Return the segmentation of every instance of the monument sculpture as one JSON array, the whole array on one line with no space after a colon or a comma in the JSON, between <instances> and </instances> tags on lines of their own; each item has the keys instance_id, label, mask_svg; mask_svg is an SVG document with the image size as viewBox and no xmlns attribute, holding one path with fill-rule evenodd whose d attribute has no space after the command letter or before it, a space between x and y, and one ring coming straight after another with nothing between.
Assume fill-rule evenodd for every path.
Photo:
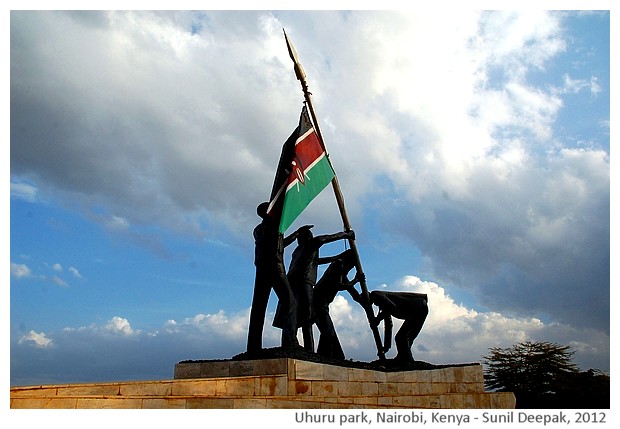
<instances>
[{"instance_id":1,"label":"monument sculpture","mask_svg":"<svg viewBox=\"0 0 620 429\"><path fill-rule=\"evenodd\" d=\"M227 361L185 361L175 365L175 379L204 380L212 386L198 389L200 397L191 401L208 401L205 406L213 407L216 403L228 408L427 408L515 408L515 396L507 392L485 392L482 366L478 364L436 365L413 359L412 346L422 329L429 311L427 294L380 289L369 292L356 245L356 238L348 219L339 183L321 135L302 67L285 31L285 38L296 75L301 84L305 99L298 125L283 145L269 200L260 204L256 210L262 222L254 229L256 274L246 350ZM363 308L376 346L378 359L371 362L348 360L330 313L330 307L339 293L345 292ZM331 183L343 224L343 231L330 234L313 234L314 225L304 225L286 235L300 214L321 191ZM262 348L262 338L268 300L272 288L278 299L273 325L283 331L280 347ZM324 255L324 244L343 239L348 248L333 255ZM396 356L392 359L385 358L392 345L393 318L403 320L394 338ZM377 413L377 421L392 423L392 414ZM297 245L291 253L289 266L286 250L297 239ZM313 326L318 328L319 336L315 351ZM303 347L298 343L298 332L301 327ZM383 339L378 331L381 323L384 329ZM302 423L309 414L305 413L297 422ZM320 275L318 266L327 265ZM214 392L213 398L204 392Z\"/></svg>"},{"instance_id":2,"label":"monument sculpture","mask_svg":"<svg viewBox=\"0 0 620 429\"><path fill-rule=\"evenodd\" d=\"M329 313L329 306L338 292L346 290L364 309L373 335L379 360L384 361L386 352L391 348L392 316L404 320L403 325L396 335L397 360L404 363L413 362L412 345L420 331L428 313L427 295L398 292L376 291L369 293L355 242L355 235L349 223L340 187L320 131L305 78L305 73L285 32L284 34L297 78L301 83L305 99L298 126L284 143L278 164L269 201L258 205L257 212L262 221L254 230L256 273L248 333L247 353L262 351L262 335L270 290L274 290L278 299L273 325L282 330L281 347L287 349L298 349L297 331L302 328L303 350L314 353L313 324L318 326L320 337L316 353L321 356L344 360L345 356ZM286 237L287 230L306 207L328 184L332 185L343 223L344 232L314 236L311 230L314 225L304 225ZM339 255L321 258L318 251L325 243L346 239L350 248ZM284 259L284 251L297 238L297 244L287 271ZM318 264L330 264L317 284ZM382 321L385 329L383 342L377 328ZM354 267L355 275L351 281L347 276ZM374 306L379 308L375 316ZM354 287L359 284L359 293Z\"/></svg>"},{"instance_id":3,"label":"monument sculpture","mask_svg":"<svg viewBox=\"0 0 620 429\"><path fill-rule=\"evenodd\" d=\"M175 368L175 378L191 378L204 376L233 377L252 376L242 387L231 388L233 404L248 390L254 408L264 399L266 404L275 403L279 407L329 406L439 408L515 408L514 395L510 393L484 392L483 372L479 364L451 365L440 366L414 360L412 347L428 316L428 295L419 293L378 290L369 293L356 244L356 236L350 225L339 183L321 135L304 71L285 32L285 38L296 76L302 87L305 99L298 125L283 145L269 200L259 205L258 214L262 221L254 230L256 274L246 352L236 356L229 362L181 362ZM378 360L371 362L356 362L347 358L330 314L330 306L338 294L345 291L363 308L376 346ZM343 232L320 235L313 235L314 225L303 225L289 235L284 235L301 213L321 191L331 183L343 224ZM278 302L273 325L282 330L281 347L262 349L262 337L267 305L271 288L276 292ZM335 255L325 256L320 253L324 244L345 239L349 248ZM385 358L392 345L393 317L403 321L394 338L396 356L392 359ZM283 250L297 239L287 270ZM319 339L315 350L313 324L319 329ZM318 279L318 265L329 264ZM297 334L301 327L303 347L298 343ZM384 327L383 340L378 329L382 322ZM283 397L294 399L289 403L281 402Z\"/></svg>"}]
</instances>

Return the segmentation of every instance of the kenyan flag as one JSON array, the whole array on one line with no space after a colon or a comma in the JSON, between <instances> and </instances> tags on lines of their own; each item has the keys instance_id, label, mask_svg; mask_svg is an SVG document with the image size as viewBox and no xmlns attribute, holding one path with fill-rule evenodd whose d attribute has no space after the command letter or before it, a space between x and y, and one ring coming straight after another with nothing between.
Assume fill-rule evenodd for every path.
<instances>
[{"instance_id":1,"label":"kenyan flag","mask_svg":"<svg viewBox=\"0 0 620 429\"><path fill-rule=\"evenodd\" d=\"M280 217L279 230L282 234L316 196L331 182L335 175L325 151L320 142L308 115L307 109L304 104L298 127L284 144L272 190L268 213L276 219Z\"/></svg>"}]
</instances>

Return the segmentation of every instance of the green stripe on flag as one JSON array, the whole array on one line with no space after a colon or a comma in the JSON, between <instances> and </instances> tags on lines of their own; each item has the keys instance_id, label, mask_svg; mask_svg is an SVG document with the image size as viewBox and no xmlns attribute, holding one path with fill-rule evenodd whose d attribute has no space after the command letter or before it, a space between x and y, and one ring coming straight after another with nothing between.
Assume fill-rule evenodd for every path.
<instances>
[{"instance_id":1,"label":"green stripe on flag","mask_svg":"<svg viewBox=\"0 0 620 429\"><path fill-rule=\"evenodd\" d=\"M319 161L311 168L305 171L305 185L296 181L289 185L285 196L280 223L279 232L284 233L288 227L292 224L299 215L320 192L330 183L334 176L334 173L327 156L323 155Z\"/></svg>"}]
</instances>

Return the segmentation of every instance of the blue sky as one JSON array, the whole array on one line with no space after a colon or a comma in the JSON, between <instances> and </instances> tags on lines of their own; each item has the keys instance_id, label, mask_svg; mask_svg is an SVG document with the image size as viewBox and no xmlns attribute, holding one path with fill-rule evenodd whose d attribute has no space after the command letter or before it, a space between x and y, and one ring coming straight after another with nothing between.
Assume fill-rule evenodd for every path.
<instances>
[{"instance_id":1,"label":"blue sky","mask_svg":"<svg viewBox=\"0 0 620 429\"><path fill-rule=\"evenodd\" d=\"M10 14L10 299L10 385L171 378L174 364L183 359L225 359L244 351L254 275L252 230L259 220L254 208L269 196L281 145L297 124L303 100L286 48L281 28L286 28L306 70L322 131L343 191L369 288L429 293L430 315L412 350L416 359L434 363L478 362L491 346L507 347L524 340L550 341L573 346L575 362L582 368L610 369L610 13L527 10L499 12L455 11L383 12L343 11L63 12L15 11ZM334 301L331 310L347 358L372 361L377 354L363 311L345 294ZM313 223L317 234L340 231L343 227L330 187L315 200L294 225ZM265 347L278 345L279 332L270 326L277 298L271 296L264 337ZM321 249L324 256L342 251L342 242Z\"/></svg>"}]
</instances>

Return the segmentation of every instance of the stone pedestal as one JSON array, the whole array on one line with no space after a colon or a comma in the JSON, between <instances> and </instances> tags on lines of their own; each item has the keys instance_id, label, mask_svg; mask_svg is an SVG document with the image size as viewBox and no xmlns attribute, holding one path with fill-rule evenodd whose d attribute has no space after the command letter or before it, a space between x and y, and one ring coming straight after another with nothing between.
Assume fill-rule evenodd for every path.
<instances>
[{"instance_id":1,"label":"stone pedestal","mask_svg":"<svg viewBox=\"0 0 620 429\"><path fill-rule=\"evenodd\" d=\"M272 359L182 362L175 366L174 379L217 380L214 395L244 397L253 401L246 404L251 408L264 406L259 401L264 398L266 408L294 407L307 408L429 408L470 409L515 408L515 396L511 393L485 392L482 366L477 364L447 367L436 369L386 372L377 370L344 367L288 358Z\"/></svg>"}]
</instances>

